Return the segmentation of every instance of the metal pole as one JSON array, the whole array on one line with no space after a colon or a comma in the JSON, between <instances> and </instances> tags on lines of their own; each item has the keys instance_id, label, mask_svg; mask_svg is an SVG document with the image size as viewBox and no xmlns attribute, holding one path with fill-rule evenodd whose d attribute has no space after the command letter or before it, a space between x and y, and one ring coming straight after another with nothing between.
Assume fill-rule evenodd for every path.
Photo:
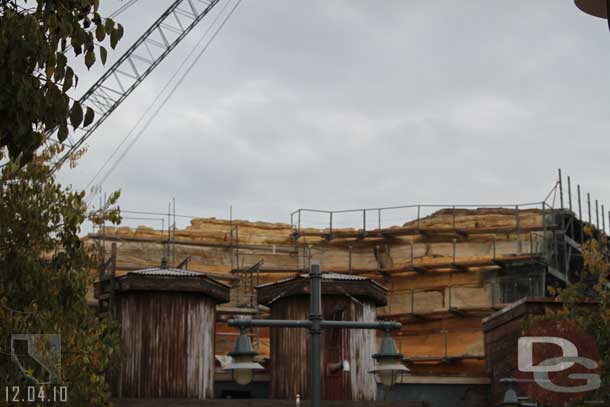
<instances>
[{"instance_id":1,"label":"metal pole","mask_svg":"<svg viewBox=\"0 0 610 407\"><path fill-rule=\"evenodd\" d=\"M366 209L364 209L363 212L363 233L366 233Z\"/></svg>"},{"instance_id":2,"label":"metal pole","mask_svg":"<svg viewBox=\"0 0 610 407\"><path fill-rule=\"evenodd\" d=\"M602 225L602 230L604 234L606 233L605 220L605 209L603 203L601 206Z\"/></svg>"},{"instance_id":3,"label":"metal pole","mask_svg":"<svg viewBox=\"0 0 610 407\"><path fill-rule=\"evenodd\" d=\"M596 227L599 231L599 206L597 198L595 201L596 220Z\"/></svg>"},{"instance_id":4,"label":"metal pole","mask_svg":"<svg viewBox=\"0 0 610 407\"><path fill-rule=\"evenodd\" d=\"M561 209L565 209L564 208L563 189L562 176L561 168L558 169L558 173L560 196L560 203Z\"/></svg>"},{"instance_id":5,"label":"metal pole","mask_svg":"<svg viewBox=\"0 0 610 407\"><path fill-rule=\"evenodd\" d=\"M580 228L580 243L584 242L584 233L582 221L582 211L581 198L581 194L580 185L577 185L578 205L579 217L580 223L581 221Z\"/></svg>"},{"instance_id":6,"label":"metal pole","mask_svg":"<svg viewBox=\"0 0 610 407\"><path fill-rule=\"evenodd\" d=\"M381 224L381 209L378 209L378 229L380 230L382 229Z\"/></svg>"},{"instance_id":7,"label":"metal pole","mask_svg":"<svg viewBox=\"0 0 610 407\"><path fill-rule=\"evenodd\" d=\"M591 223L591 194L587 192L587 210L589 213L589 226Z\"/></svg>"},{"instance_id":8,"label":"metal pole","mask_svg":"<svg viewBox=\"0 0 610 407\"><path fill-rule=\"evenodd\" d=\"M321 407L321 329L321 323L322 319L321 310L321 273L319 264L313 264L310 270L310 290L311 294L310 301L310 314L309 318L311 322L310 334L311 356L311 397L312 407Z\"/></svg>"},{"instance_id":9,"label":"metal pole","mask_svg":"<svg viewBox=\"0 0 610 407\"><path fill-rule=\"evenodd\" d=\"M333 228L333 211L329 212L329 225L330 233L332 236Z\"/></svg>"},{"instance_id":10,"label":"metal pole","mask_svg":"<svg viewBox=\"0 0 610 407\"><path fill-rule=\"evenodd\" d=\"M522 252L522 244L520 222L520 212L519 205L516 205L515 209L516 225L516 231L518 243L518 253L521 254Z\"/></svg>"},{"instance_id":11,"label":"metal pole","mask_svg":"<svg viewBox=\"0 0 610 407\"><path fill-rule=\"evenodd\" d=\"M570 207L570 211L572 211L572 180L571 182L570 177L568 174L568 204Z\"/></svg>"}]
</instances>

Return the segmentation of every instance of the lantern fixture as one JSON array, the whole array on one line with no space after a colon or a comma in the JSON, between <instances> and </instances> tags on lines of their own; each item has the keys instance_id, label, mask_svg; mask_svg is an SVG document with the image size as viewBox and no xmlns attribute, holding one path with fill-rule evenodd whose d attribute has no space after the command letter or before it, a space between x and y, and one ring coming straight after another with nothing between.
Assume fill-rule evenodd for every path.
<instances>
[{"instance_id":1,"label":"lantern fixture","mask_svg":"<svg viewBox=\"0 0 610 407\"><path fill-rule=\"evenodd\" d=\"M517 380L508 378L506 379L501 379L500 382L503 383L507 383L507 389L504 394L503 400L501 406L506 407L519 407L522 405L520 401L517 393L514 388L514 384Z\"/></svg>"},{"instance_id":2,"label":"lantern fixture","mask_svg":"<svg viewBox=\"0 0 610 407\"><path fill-rule=\"evenodd\" d=\"M254 370L260 370L264 368L258 363L254 361L257 354L253 349L250 337L246 334L246 328L242 327L240 330L240 334L237 339L233 351L227 354L232 357L233 361L223 369L232 371L232 377L235 382L241 385L247 385L253 380L254 374Z\"/></svg>"},{"instance_id":3,"label":"lantern fixture","mask_svg":"<svg viewBox=\"0 0 610 407\"><path fill-rule=\"evenodd\" d=\"M395 343L387 329L381 341L379 353L377 353L372 356L376 361L376 367L369 372L375 374L376 380L379 383L387 387L390 387L397 383L399 376L409 373L409 369L402 365L403 355L397 351Z\"/></svg>"}]
</instances>

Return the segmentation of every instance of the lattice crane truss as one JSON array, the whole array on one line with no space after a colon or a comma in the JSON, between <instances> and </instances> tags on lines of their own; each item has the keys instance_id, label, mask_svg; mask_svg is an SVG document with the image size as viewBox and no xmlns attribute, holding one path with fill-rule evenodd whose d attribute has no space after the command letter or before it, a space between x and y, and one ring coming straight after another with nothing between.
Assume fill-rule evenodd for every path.
<instances>
[{"instance_id":1,"label":"lattice crane truss","mask_svg":"<svg viewBox=\"0 0 610 407\"><path fill-rule=\"evenodd\" d=\"M83 145L92 134L137 87L193 29L199 22L201 22L221 0L176 0L135 42L82 96L79 100L80 104L90 106L96 113L94 121L86 128L77 130L78 137L74 139L70 136L65 142L68 148L56 163L61 165L76 151ZM59 142L56 137L57 129L52 129L49 139L53 143Z\"/></svg>"}]
</instances>

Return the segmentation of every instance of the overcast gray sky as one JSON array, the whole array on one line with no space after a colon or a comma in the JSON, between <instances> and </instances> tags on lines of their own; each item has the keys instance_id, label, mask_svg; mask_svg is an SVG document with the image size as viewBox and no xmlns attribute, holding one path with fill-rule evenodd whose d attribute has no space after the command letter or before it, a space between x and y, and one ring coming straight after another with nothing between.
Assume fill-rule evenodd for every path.
<instances>
[{"instance_id":1,"label":"overcast gray sky","mask_svg":"<svg viewBox=\"0 0 610 407\"><path fill-rule=\"evenodd\" d=\"M178 213L227 219L230 204L235 218L288 222L290 212L300 207L339 209L419 203L512 203L541 201L554 183L560 166L595 197L610 204L610 186L606 181L610 120L610 34L604 21L581 13L570 0L467 1L391 0L244 0L222 32L138 142L103 185L104 191L122 189L121 208L133 210L166 211L168 202L175 196ZM77 170L61 171L61 180L83 189L120 140L124 137L203 32L203 26L194 31L95 133ZM122 51L149 26L172 1L147 0L138 3L118 18L127 32L118 50ZM81 71L80 95L103 71ZM122 3L115 0L103 0L102 7L107 15ZM121 54L111 54L111 62Z\"/></svg>"}]
</instances>

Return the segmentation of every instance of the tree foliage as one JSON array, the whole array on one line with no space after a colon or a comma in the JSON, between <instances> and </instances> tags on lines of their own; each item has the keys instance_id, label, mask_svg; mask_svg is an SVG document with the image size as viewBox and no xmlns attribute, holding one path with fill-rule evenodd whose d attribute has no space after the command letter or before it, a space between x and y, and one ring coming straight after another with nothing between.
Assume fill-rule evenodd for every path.
<instances>
[{"instance_id":1,"label":"tree foliage","mask_svg":"<svg viewBox=\"0 0 610 407\"><path fill-rule=\"evenodd\" d=\"M610 267L607 236L602 235L597 238L593 237L596 233L592 228L588 227L585 233L589 238L582 246L582 251L584 263L584 268L578 281L563 288L555 290L551 289L552 294L556 294L558 299L563 302L564 306L559 312L549 312L546 318L557 319L566 319L577 322L581 326L595 339L599 349L601 361L600 365L601 371L602 385L599 391L592 398L596 400L604 400L603 404L596 405L610 406L610 292L608 283L608 274ZM583 306L583 301L595 301L595 312L588 306Z\"/></svg>"},{"instance_id":2,"label":"tree foliage","mask_svg":"<svg viewBox=\"0 0 610 407\"><path fill-rule=\"evenodd\" d=\"M78 78L69 62L68 55L81 56L88 69L97 61L96 51L102 63L106 63L107 49L102 44L107 41L113 49L123 35L123 27L110 19L103 19L98 11L100 0L0 0L0 160L7 151L10 159L24 164L30 161L45 139L45 133L52 129L58 128L57 138L62 142L68 137L70 125L73 129L89 125L95 119L93 110L70 98L67 93L72 88L77 86Z\"/></svg>"},{"instance_id":3,"label":"tree foliage","mask_svg":"<svg viewBox=\"0 0 610 407\"><path fill-rule=\"evenodd\" d=\"M12 163L4 167L0 175L0 383L3 389L7 386L23 386L30 379L10 358L10 334L15 333L36 333L61 334L61 362L63 383L68 389L68 406L106 405L109 397L109 388L106 377L113 355L117 354L117 331L114 323L97 317L87 302L87 291L92 282L91 272L95 264L92 250L84 246L78 235L82 224L88 216L83 193L58 184L53 177L48 176L50 158L62 150L56 146L35 155L29 164L22 166ZM100 222L104 220L120 221L118 209L114 204L119 195L114 193L103 212L94 213L94 221Z\"/></svg>"}]
</instances>

